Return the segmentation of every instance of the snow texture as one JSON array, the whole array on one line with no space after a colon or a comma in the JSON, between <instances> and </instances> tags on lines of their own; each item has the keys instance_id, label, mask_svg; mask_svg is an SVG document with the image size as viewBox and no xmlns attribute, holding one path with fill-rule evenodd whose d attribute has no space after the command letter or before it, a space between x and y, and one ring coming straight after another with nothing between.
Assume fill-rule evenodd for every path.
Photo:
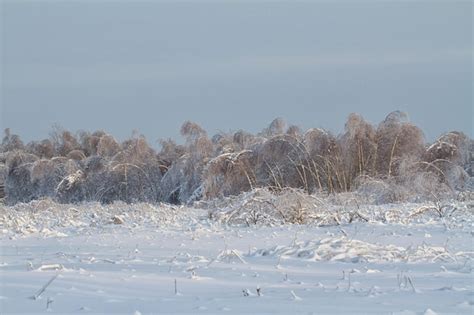
<instances>
[{"instance_id":1,"label":"snow texture","mask_svg":"<svg viewBox=\"0 0 474 315\"><path fill-rule=\"evenodd\" d=\"M288 198L258 190L220 203L222 208L174 206L163 204L89 203L70 205L44 200L0 208L1 255L0 262L0 309L2 314L23 313L91 314L106 313L137 314L173 313L286 314L472 314L474 305L473 264L473 200L446 203L446 212L439 214L433 204L355 205L348 207L349 203L315 196L309 198L315 205L305 224L292 224L282 221L274 207L262 208L260 203L266 200L282 207ZM266 213L260 224L247 224L244 219L223 220L218 213L240 212L236 217L244 218L246 212ZM321 221L311 215L325 217L330 212L337 213L338 220ZM364 219L349 218L356 209Z\"/></svg>"}]
</instances>

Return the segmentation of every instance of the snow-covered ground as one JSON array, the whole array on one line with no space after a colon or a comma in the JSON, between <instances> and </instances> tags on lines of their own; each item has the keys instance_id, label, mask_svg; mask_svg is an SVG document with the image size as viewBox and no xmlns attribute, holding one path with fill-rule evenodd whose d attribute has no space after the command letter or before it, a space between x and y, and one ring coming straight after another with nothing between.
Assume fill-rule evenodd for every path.
<instances>
[{"instance_id":1,"label":"snow-covered ground","mask_svg":"<svg viewBox=\"0 0 474 315\"><path fill-rule=\"evenodd\" d=\"M403 205L381 206L372 212L397 213L398 220L356 220L352 223L261 226L230 225L209 218L208 211L183 207L115 204L110 206L95 204L75 205L58 205L46 200L13 207L0 207L1 254L0 263L0 310L1 314L18 313L116 313L133 314L180 313L229 313L382 314L472 314L474 309L473 242L473 204L460 203L454 212L444 218L424 213L412 219L415 208L420 209L420 205Z\"/></svg>"}]
</instances>

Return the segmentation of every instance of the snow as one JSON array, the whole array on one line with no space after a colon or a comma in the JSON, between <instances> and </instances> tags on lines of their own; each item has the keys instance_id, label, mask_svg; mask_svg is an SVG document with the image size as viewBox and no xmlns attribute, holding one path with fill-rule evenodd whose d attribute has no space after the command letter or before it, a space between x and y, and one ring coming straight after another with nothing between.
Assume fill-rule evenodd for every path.
<instances>
[{"instance_id":1,"label":"snow","mask_svg":"<svg viewBox=\"0 0 474 315\"><path fill-rule=\"evenodd\" d=\"M87 314L108 313L135 314L166 313L195 313L340 314L472 314L474 306L473 258L473 208L470 202L453 202L451 206L457 210L443 217L429 210L428 204L406 204L375 206L359 205L361 215L369 220L348 221L348 214L339 209L340 224L315 220L303 225L277 224L275 220L268 220L273 224L229 224L209 216L209 209L161 205L115 203L106 206L95 203L76 205L60 205L46 199L9 207L0 207L0 231L1 247L0 270L0 309L2 314L19 313L83 313Z\"/></svg>"}]
</instances>

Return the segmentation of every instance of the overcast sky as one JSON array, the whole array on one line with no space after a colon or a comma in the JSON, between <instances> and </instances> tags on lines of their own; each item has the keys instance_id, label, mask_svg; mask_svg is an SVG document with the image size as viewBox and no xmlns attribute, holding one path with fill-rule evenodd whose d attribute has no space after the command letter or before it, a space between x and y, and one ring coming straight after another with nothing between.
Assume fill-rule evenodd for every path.
<instances>
[{"instance_id":1,"label":"overcast sky","mask_svg":"<svg viewBox=\"0 0 474 315\"><path fill-rule=\"evenodd\" d=\"M412 122L421 127L429 141L445 131L460 130L473 137L472 1L442 2L419 1L387 2L276 2L218 1L154 2L121 1L25 2L1 0L1 129L9 127L27 141L46 138L54 123L70 130L104 130L123 140L135 129L146 135L152 144L159 138L178 137L180 125L186 120L196 121L212 134L216 132L243 129L253 132L261 131L275 116L304 128L323 127L335 132L340 132L349 113L357 112L373 123L379 122L390 112L397 109L408 112Z\"/></svg>"}]
</instances>

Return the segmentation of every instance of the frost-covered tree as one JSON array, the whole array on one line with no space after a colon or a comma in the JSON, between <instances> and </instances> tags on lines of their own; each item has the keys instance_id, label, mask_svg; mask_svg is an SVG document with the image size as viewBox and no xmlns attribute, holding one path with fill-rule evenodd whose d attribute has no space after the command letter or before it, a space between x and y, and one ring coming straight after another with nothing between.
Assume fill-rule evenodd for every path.
<instances>
[{"instance_id":1,"label":"frost-covered tree","mask_svg":"<svg viewBox=\"0 0 474 315\"><path fill-rule=\"evenodd\" d=\"M212 141L208 137L204 129L194 122L186 121L181 128L181 134L186 138L185 152L170 168L167 173L163 176L162 185L161 185L165 200L184 203L199 199L201 198L203 193L202 178L205 166L212 156L214 150Z\"/></svg>"},{"instance_id":2,"label":"frost-covered tree","mask_svg":"<svg viewBox=\"0 0 474 315\"><path fill-rule=\"evenodd\" d=\"M0 145L1 152L9 152L17 150L22 150L24 149L24 145L22 141L18 135L12 134L9 128L4 129L4 136L2 140L1 147Z\"/></svg>"},{"instance_id":3,"label":"frost-covered tree","mask_svg":"<svg viewBox=\"0 0 474 315\"><path fill-rule=\"evenodd\" d=\"M53 144L57 156L67 156L68 153L74 150L80 150L81 148L79 143L75 136L69 131L62 128L58 126L54 126L53 130L50 134L50 140Z\"/></svg>"},{"instance_id":4,"label":"frost-covered tree","mask_svg":"<svg viewBox=\"0 0 474 315\"><path fill-rule=\"evenodd\" d=\"M36 185L31 180L31 171L34 164L38 159L36 156L23 151L15 150L16 151L9 152L6 159L6 171L7 175L5 181L5 186L6 200L8 204L14 204L18 202L28 202L38 197Z\"/></svg>"},{"instance_id":5,"label":"frost-covered tree","mask_svg":"<svg viewBox=\"0 0 474 315\"><path fill-rule=\"evenodd\" d=\"M120 145L115 139L115 138L110 135L104 135L100 137L96 147L96 151L99 156L107 158L112 158L121 151Z\"/></svg>"},{"instance_id":6,"label":"frost-covered tree","mask_svg":"<svg viewBox=\"0 0 474 315\"><path fill-rule=\"evenodd\" d=\"M203 194L204 198L209 199L225 196L233 195L237 195L242 192L250 190L256 186L255 167L254 168L257 158L255 152L250 150L241 150L243 151L235 152L223 153L210 160L206 166L203 176Z\"/></svg>"},{"instance_id":7,"label":"frost-covered tree","mask_svg":"<svg viewBox=\"0 0 474 315\"><path fill-rule=\"evenodd\" d=\"M329 132L319 128L314 129L310 129L303 135L303 143L308 155L308 167L313 181L313 185L317 186L319 190L325 189L331 193L340 190L344 188L343 182L340 170L339 148L337 146L337 142L336 137Z\"/></svg>"},{"instance_id":8,"label":"frost-covered tree","mask_svg":"<svg viewBox=\"0 0 474 315\"><path fill-rule=\"evenodd\" d=\"M352 188L352 182L359 176L363 176L370 175L375 159L377 143L376 142L376 132L373 126L367 122L359 115L354 113L349 116L345 126L345 133L337 140L342 151L342 155L344 171L348 179L348 189Z\"/></svg>"},{"instance_id":9,"label":"frost-covered tree","mask_svg":"<svg viewBox=\"0 0 474 315\"><path fill-rule=\"evenodd\" d=\"M376 133L376 152L374 162L374 175L379 176L396 176L398 166L403 159L410 157L420 158L425 149L425 145L423 132L417 127L410 123L407 114L399 111L396 111L389 114L383 122L378 127Z\"/></svg>"},{"instance_id":10,"label":"frost-covered tree","mask_svg":"<svg viewBox=\"0 0 474 315\"><path fill-rule=\"evenodd\" d=\"M278 189L285 187L291 187L304 188L304 178L302 174L301 166L303 162L300 157L302 157L300 143L295 137L283 134L274 136L263 143L258 147L257 152L256 181L259 186L269 186Z\"/></svg>"},{"instance_id":11,"label":"frost-covered tree","mask_svg":"<svg viewBox=\"0 0 474 315\"><path fill-rule=\"evenodd\" d=\"M281 118L275 118L270 124L267 128L263 129L260 135L266 137L266 138L270 138L274 136L280 135L285 133L286 126L286 122Z\"/></svg>"},{"instance_id":12,"label":"frost-covered tree","mask_svg":"<svg viewBox=\"0 0 474 315\"><path fill-rule=\"evenodd\" d=\"M119 181L114 185L120 188L117 189L120 199L127 202L144 201L156 202L159 198L159 188L162 175L160 166L162 166L155 151L148 144L144 136L134 136L122 143L120 152L114 155L112 159L109 163L108 171L112 174L112 178Z\"/></svg>"},{"instance_id":13,"label":"frost-covered tree","mask_svg":"<svg viewBox=\"0 0 474 315\"><path fill-rule=\"evenodd\" d=\"M106 135L107 134L103 131L95 131L95 132L91 134L87 132L83 131L79 132L79 140L78 140L82 149L86 156L90 156L98 154L97 153L97 148L101 137Z\"/></svg>"},{"instance_id":14,"label":"frost-covered tree","mask_svg":"<svg viewBox=\"0 0 474 315\"><path fill-rule=\"evenodd\" d=\"M35 141L31 142L26 145L25 150L29 153L33 154L40 158L49 159L50 159L55 156L55 150L54 146L50 140L49 139L45 139L41 141Z\"/></svg>"},{"instance_id":15,"label":"frost-covered tree","mask_svg":"<svg viewBox=\"0 0 474 315\"><path fill-rule=\"evenodd\" d=\"M431 145L425 150L423 158L426 163L424 165L426 169L438 174L440 176L440 180L444 182L454 189L461 189L468 179L469 175L468 171L469 171L472 164L473 152L473 142L464 133L453 131L442 135Z\"/></svg>"}]
</instances>

